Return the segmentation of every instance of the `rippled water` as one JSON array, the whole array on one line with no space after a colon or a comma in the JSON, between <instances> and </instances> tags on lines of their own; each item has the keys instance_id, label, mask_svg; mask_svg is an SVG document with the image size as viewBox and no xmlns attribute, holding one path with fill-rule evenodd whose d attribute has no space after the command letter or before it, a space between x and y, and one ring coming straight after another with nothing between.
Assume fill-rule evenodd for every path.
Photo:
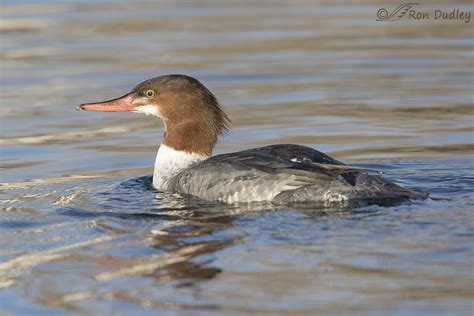
<instances>
[{"instance_id":1,"label":"rippled water","mask_svg":"<svg viewBox=\"0 0 474 316\"><path fill-rule=\"evenodd\" d=\"M474 278L472 210L474 206L473 115L473 22L400 19L389 23L376 22L377 2L281 1L182 1L2 1L1 12L1 130L0 311L12 314L61 314L260 315L368 314L373 315L470 315L473 311ZM428 191L432 198L389 207L372 206L350 210L334 209L273 209L267 205L225 206L157 192L150 185L151 166L163 132L160 121L140 115L75 112L75 104L119 97L144 79L168 73L183 73L197 77L218 96L233 121L233 131L222 139L214 152L221 153L274 143L300 143L322 150L347 163L379 169L396 182ZM471 1L448 4L432 1L420 5L420 10L474 10ZM399 5L395 2L383 6L389 9Z\"/></svg>"}]
</instances>

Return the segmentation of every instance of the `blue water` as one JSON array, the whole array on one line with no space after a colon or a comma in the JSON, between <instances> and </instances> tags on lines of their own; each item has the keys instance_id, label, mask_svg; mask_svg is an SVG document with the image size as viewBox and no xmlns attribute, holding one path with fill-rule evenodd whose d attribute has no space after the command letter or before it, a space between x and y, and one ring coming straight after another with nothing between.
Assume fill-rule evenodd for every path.
<instances>
[{"instance_id":1,"label":"blue water","mask_svg":"<svg viewBox=\"0 0 474 316\"><path fill-rule=\"evenodd\" d=\"M0 191L0 311L11 315L355 315L471 315L473 311L473 218L474 201L473 90L474 85L472 25L457 21L396 21L389 23L375 22L380 4L348 2L339 5L300 1L255 3L250 1L215 2L123 1L50 1L2 1L0 160L1 164ZM76 104L119 97L146 78L169 73L184 73L198 78L214 92L233 121L233 130L219 141L215 154L277 143L299 143L319 149L346 163L384 171L384 176L402 185L427 191L431 198L385 206L371 205L357 208L302 206L277 207L267 204L225 205L157 191L151 185L152 164L163 134L163 125L157 118L128 114L75 112Z\"/></svg>"}]
</instances>

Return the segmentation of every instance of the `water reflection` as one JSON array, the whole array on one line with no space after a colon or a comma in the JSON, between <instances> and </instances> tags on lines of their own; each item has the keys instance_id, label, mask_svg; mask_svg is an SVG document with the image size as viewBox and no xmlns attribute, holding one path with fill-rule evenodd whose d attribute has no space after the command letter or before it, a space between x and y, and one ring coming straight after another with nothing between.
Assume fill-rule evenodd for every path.
<instances>
[{"instance_id":1,"label":"water reflection","mask_svg":"<svg viewBox=\"0 0 474 316\"><path fill-rule=\"evenodd\" d=\"M289 2L209 1L26 1L3 0L1 6L0 93L1 97L0 182L0 310L14 314L179 314L215 315L232 314L291 315L371 314L384 315L413 314L472 314L472 244L473 129L472 22L401 20L383 24L374 20L381 3L350 1L339 3L298 0ZM89 114L75 112L75 104L109 98L131 89L136 82L167 73L184 73L198 78L216 94L233 121L233 132L221 140L215 153L235 151L263 145L289 142L309 145L346 162L384 171L385 176L405 186L422 188L430 193L431 199L382 207L374 205L355 209L257 205L223 206L154 191L147 176L150 172L163 131L160 121L139 115ZM422 3L423 10L453 9L444 1ZM471 1L460 1L457 6L464 11L473 11Z\"/></svg>"},{"instance_id":2,"label":"water reflection","mask_svg":"<svg viewBox=\"0 0 474 316\"><path fill-rule=\"evenodd\" d=\"M439 260L427 270L431 258L443 257L448 253L456 253L460 259L470 250L466 243L472 233L456 230L459 236L455 245L443 246L442 239L426 238L433 233L439 236L449 234L450 229L440 228L440 218L434 219L432 215L415 212L430 201L421 201L384 208L375 206L359 209L278 209L264 205L229 206L198 201L188 197L158 192L152 188L150 176L118 181L119 185L99 187L101 183L118 183L109 176L105 178L75 179L74 188L92 184L95 190L83 191L70 201L65 200L42 222L28 228L20 224L3 237L16 242L19 252L3 253L3 261L0 265L0 285L9 292L11 288L42 303L38 310L57 308L69 311L91 312L90 308L108 310L109 302L123 302L140 309L219 311L223 313L278 313L285 304L295 303L291 313L309 314L341 311L385 309L394 300L403 301L406 296L423 301L435 297L443 304L470 296L468 288L459 276L454 283L450 272L455 266L460 276L467 277L463 258L450 263ZM426 164L426 170L417 172L409 169L409 164L391 164L391 170L405 170L404 181L420 183L433 164ZM309 288L318 288L318 295L307 300L304 291ZM448 184L455 185L456 176L449 177L437 175ZM271 303L267 297L282 297L280 304ZM67 288L51 288L50 284L69 284ZM9 302L6 308L21 310L19 306ZM394 285L392 291L385 288L388 280ZM350 303L355 292L360 303ZM454 164L450 172L463 172ZM414 224L417 230L415 235L411 229ZM453 204L450 199L443 203ZM422 243L413 243L414 238ZM252 289L252 295L245 290Z\"/></svg>"}]
</instances>

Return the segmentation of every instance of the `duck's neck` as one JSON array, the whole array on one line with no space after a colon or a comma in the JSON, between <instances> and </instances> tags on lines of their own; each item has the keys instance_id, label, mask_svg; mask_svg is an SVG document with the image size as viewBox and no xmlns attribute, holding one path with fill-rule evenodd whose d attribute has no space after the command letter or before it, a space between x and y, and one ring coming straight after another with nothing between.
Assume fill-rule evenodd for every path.
<instances>
[{"instance_id":1,"label":"duck's neck","mask_svg":"<svg viewBox=\"0 0 474 316\"><path fill-rule=\"evenodd\" d=\"M184 170L199 162L208 159L212 154L212 150L216 142L217 136L205 128L205 126L190 123L174 124L165 123L165 129L164 138L157 154L154 167L153 184L155 188L165 190L168 188L170 180Z\"/></svg>"},{"instance_id":2,"label":"duck's neck","mask_svg":"<svg viewBox=\"0 0 474 316\"><path fill-rule=\"evenodd\" d=\"M167 190L169 184L169 180L173 178L182 171L192 166L197 163L210 157L210 155L205 155L194 153L189 153L184 151L180 151L166 145L167 144L162 143L158 150L154 166L153 182L153 186L158 189Z\"/></svg>"}]
</instances>

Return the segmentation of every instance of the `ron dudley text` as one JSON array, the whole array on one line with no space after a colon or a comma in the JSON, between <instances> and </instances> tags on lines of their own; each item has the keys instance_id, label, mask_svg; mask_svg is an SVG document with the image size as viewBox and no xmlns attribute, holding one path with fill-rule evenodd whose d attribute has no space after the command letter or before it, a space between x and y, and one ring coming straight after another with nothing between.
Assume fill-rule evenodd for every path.
<instances>
[{"instance_id":1,"label":"ron dudley text","mask_svg":"<svg viewBox=\"0 0 474 316\"><path fill-rule=\"evenodd\" d=\"M417 11L418 10L409 10L408 15L409 19L418 20L432 19L437 20L461 20L465 22L465 23L469 23L471 18L471 12L463 11L459 9L453 9L452 11L434 10L433 13Z\"/></svg>"}]
</instances>

